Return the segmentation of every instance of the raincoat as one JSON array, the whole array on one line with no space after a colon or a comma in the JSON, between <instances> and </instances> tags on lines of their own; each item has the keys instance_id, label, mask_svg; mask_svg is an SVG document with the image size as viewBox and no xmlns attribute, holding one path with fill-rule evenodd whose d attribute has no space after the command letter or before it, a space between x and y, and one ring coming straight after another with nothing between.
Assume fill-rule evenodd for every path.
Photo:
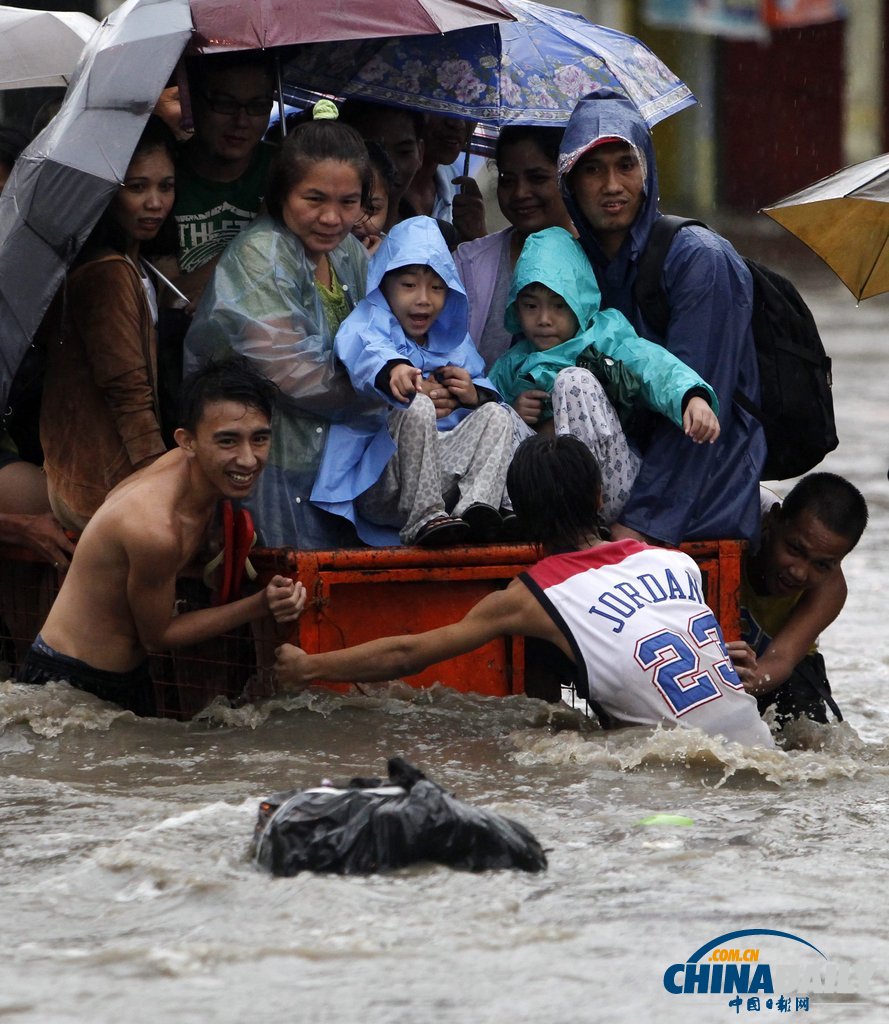
<instances>
[{"instance_id":1,"label":"raincoat","mask_svg":"<svg viewBox=\"0 0 889 1024\"><path fill-rule=\"evenodd\" d=\"M602 92L579 101L566 128L559 159L559 174L566 202L600 286L603 305L621 310L641 335L661 344L710 383L719 397L721 434L714 445L692 445L663 420L650 419L646 431L633 438L643 454L643 464L619 522L649 536L673 545L687 539L724 538L756 539L759 531L759 475L767 453L762 428L755 419L732 402L736 390L758 403L760 395L757 359L751 329L752 279L742 259L724 238L704 228L688 227L677 233L664 265L664 283L672 315L664 338L652 331L636 308L632 291L638 264L654 220L660 215L657 206L658 185L653 145L648 128L632 104L624 98ZM624 138L639 153L645 180L644 203L616 257L609 261L571 195L567 176L580 156L600 139Z\"/></svg>"},{"instance_id":2,"label":"raincoat","mask_svg":"<svg viewBox=\"0 0 889 1024\"><path fill-rule=\"evenodd\" d=\"M662 347L639 337L625 316L616 309L601 310L599 289L582 248L569 232L560 227L552 227L531 235L525 243L515 269L505 316L506 327L511 333L522 335L516 298L522 289L536 282L544 285L562 297L574 313L581 328L576 336L548 350L540 351L523 335L496 362L489 373L492 381L506 402L513 403L520 393L531 388L552 392L558 372L576 364L580 354L590 347L625 366L639 380L639 398L681 428L684 396L692 389L703 390L715 413L719 411L715 394L706 382ZM632 410L616 409L623 422L632 417Z\"/></svg>"},{"instance_id":3,"label":"raincoat","mask_svg":"<svg viewBox=\"0 0 889 1024\"><path fill-rule=\"evenodd\" d=\"M322 548L356 543L350 531L311 507L309 497L321 459L330 421L353 414L359 402L343 368L336 363L333 351L334 332L330 329L315 282L314 269L298 237L282 224L265 215L243 230L225 251L202 298L185 340L185 370L195 369L208 357L222 357L234 351L251 359L257 369L279 386L282 394L274 417L269 461L246 505L251 510L264 545ZM365 250L351 234L328 257L352 308L363 297L366 262Z\"/></svg>"},{"instance_id":4,"label":"raincoat","mask_svg":"<svg viewBox=\"0 0 889 1024\"><path fill-rule=\"evenodd\" d=\"M427 375L448 364L466 369L477 387L495 391L491 382L484 374L484 364L468 333L468 304L463 284L435 220L421 215L401 222L391 230L368 265L367 295L339 328L334 348L358 393L377 403L375 410L331 426L321 466L312 494L312 501L324 509L353 521L362 540L375 546L399 545L398 531L366 521L355 509L354 500L377 481L396 449L387 425L390 410L404 405L376 387L376 377L390 360L407 361ZM443 309L429 330L427 343L422 346L407 336L391 311L379 286L387 272L412 264L428 265L445 281L448 290ZM436 421L439 431L450 430L474 410L459 405L451 414Z\"/></svg>"}]
</instances>

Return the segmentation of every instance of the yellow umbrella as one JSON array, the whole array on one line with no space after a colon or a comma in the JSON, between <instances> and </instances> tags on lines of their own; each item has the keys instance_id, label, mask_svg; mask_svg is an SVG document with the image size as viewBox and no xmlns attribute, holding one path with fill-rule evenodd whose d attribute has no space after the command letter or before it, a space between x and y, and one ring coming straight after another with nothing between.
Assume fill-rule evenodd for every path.
<instances>
[{"instance_id":1,"label":"yellow umbrella","mask_svg":"<svg viewBox=\"0 0 889 1024\"><path fill-rule=\"evenodd\" d=\"M889 291L889 153L848 167L766 208L762 211L800 239L828 265L859 300Z\"/></svg>"}]
</instances>

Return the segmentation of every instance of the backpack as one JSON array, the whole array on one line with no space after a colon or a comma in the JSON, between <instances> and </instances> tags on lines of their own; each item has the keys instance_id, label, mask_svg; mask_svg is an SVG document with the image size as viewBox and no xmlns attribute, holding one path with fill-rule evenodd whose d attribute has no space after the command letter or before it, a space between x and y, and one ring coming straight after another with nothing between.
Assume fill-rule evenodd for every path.
<instances>
[{"instance_id":1,"label":"backpack","mask_svg":"<svg viewBox=\"0 0 889 1024\"><path fill-rule=\"evenodd\" d=\"M751 259L743 258L753 278L752 328L759 366L761 397L759 406L737 391L732 400L763 425L768 452L761 479L778 480L803 475L838 446L832 396L831 359L827 356L812 313L790 280ZM655 221L645 250L640 258L633 296L647 323L661 336L665 335L671 311L661 283L664 263L675 232L687 225L708 226L697 220L665 215Z\"/></svg>"}]
</instances>

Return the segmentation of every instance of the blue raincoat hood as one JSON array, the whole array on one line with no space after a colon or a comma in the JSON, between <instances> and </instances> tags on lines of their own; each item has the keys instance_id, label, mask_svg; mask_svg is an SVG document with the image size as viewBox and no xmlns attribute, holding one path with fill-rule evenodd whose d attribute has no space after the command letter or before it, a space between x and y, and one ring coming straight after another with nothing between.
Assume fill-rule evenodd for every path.
<instances>
[{"instance_id":1,"label":"blue raincoat hood","mask_svg":"<svg viewBox=\"0 0 889 1024\"><path fill-rule=\"evenodd\" d=\"M387 272L411 265L425 265L435 271L445 282L448 292L444 307L429 332L429 348L436 349L440 341L451 348L455 338L462 339L468 330L469 316L468 299L453 258L434 219L424 216L417 216L398 223L385 238L368 264L367 301L377 307L388 310L388 304L380 288L383 278Z\"/></svg>"},{"instance_id":2,"label":"blue raincoat hood","mask_svg":"<svg viewBox=\"0 0 889 1024\"><path fill-rule=\"evenodd\" d=\"M658 214L658 183L655 157L651 135L647 124L631 101L608 90L601 90L580 100L571 115L560 148L558 175L564 200L578 231L583 248L592 256L597 255L600 261L607 261L578 207L570 190L569 176L580 157L603 140L622 139L634 148L642 166L645 193L642 207L631 228L630 235L633 256L644 249L652 225Z\"/></svg>"}]
</instances>

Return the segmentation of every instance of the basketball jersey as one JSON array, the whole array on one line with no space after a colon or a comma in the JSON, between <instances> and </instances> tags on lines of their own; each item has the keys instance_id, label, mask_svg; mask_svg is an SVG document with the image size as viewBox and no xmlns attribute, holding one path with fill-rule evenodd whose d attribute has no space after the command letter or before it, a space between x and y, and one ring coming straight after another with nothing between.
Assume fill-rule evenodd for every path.
<instances>
[{"instance_id":1,"label":"basketball jersey","mask_svg":"<svg viewBox=\"0 0 889 1024\"><path fill-rule=\"evenodd\" d=\"M617 724L651 725L668 723L697 728L747 745L774 746L771 733L759 715L755 699L745 692L726 652L719 622L704 600L701 575L695 561L683 553L627 540L545 558L520 576L563 634L572 649L578 671L578 690Z\"/></svg>"}]
</instances>

